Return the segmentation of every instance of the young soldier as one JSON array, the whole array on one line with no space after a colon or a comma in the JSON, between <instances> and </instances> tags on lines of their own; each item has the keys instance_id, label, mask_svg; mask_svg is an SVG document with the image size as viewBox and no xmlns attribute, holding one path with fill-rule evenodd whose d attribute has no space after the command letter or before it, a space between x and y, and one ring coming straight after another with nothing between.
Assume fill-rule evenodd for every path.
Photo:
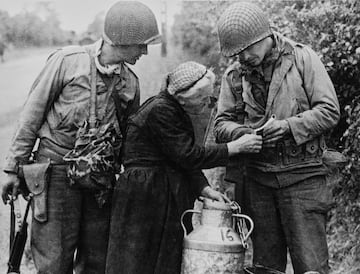
<instances>
[{"instance_id":1,"label":"young soldier","mask_svg":"<svg viewBox=\"0 0 360 274\"><path fill-rule=\"evenodd\" d=\"M215 136L219 142L227 142L233 140L246 133L250 133L262 126L273 116L275 120L267 124L262 132L264 142L260 154L249 155L245 160L244 184L236 186L244 193L243 203L246 211L254 221L255 229L252 235L254 247L254 263L285 271L287 258L287 249L289 249L295 273L299 274L312 270L327 274L329 270L325 225L326 213L329 207L331 196L325 182L326 170L322 162L322 154L325 148L324 133L334 127L339 119L339 105L333 85L322 63L314 51L306 46L288 39L270 28L269 21L263 11L256 5L246 2L232 4L221 16L218 23L218 33L222 55L229 57L238 56L238 62L228 68L223 77L215 125Z\"/></svg>"},{"instance_id":2,"label":"young soldier","mask_svg":"<svg viewBox=\"0 0 360 274\"><path fill-rule=\"evenodd\" d=\"M92 80L96 78L97 116L99 126L109 123L113 125L118 135L123 134L129 115L139 108L139 84L136 76L125 63L134 64L142 55L147 54L147 45L161 42L154 13L146 6L136 1L117 2L110 8L105 17L103 38L91 45L66 47L52 54L34 83L21 115L18 126L10 147L4 170L7 175L2 194L4 202L17 197L19 184L18 172L20 166L28 161L36 139L41 139L36 159L39 163L50 160L52 167L47 192L47 220L40 220L34 216L31 231L31 248L37 272L55 274L74 273L95 274L104 273L107 250L110 216L110 199L100 209L92 191L75 186L70 186L63 156L74 148L77 130L89 117L89 102ZM115 77L118 80L112 88L109 87ZM92 77L91 68L95 68L95 77Z\"/></svg>"}]
</instances>

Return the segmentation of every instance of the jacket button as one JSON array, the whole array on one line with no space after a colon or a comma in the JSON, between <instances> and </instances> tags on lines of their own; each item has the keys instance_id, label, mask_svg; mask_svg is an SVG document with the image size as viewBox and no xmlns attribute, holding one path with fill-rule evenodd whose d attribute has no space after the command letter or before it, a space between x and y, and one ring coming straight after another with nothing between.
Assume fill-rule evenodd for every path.
<instances>
[{"instance_id":1,"label":"jacket button","mask_svg":"<svg viewBox=\"0 0 360 274\"><path fill-rule=\"evenodd\" d=\"M294 150L293 148L292 153L294 153L295 155L296 151L295 148Z\"/></svg>"},{"instance_id":2,"label":"jacket button","mask_svg":"<svg viewBox=\"0 0 360 274\"><path fill-rule=\"evenodd\" d=\"M315 148L313 144L311 147L311 150L315 150L313 149Z\"/></svg>"},{"instance_id":3,"label":"jacket button","mask_svg":"<svg viewBox=\"0 0 360 274\"><path fill-rule=\"evenodd\" d=\"M36 182L35 187L39 187L39 184L37 183Z\"/></svg>"}]
</instances>

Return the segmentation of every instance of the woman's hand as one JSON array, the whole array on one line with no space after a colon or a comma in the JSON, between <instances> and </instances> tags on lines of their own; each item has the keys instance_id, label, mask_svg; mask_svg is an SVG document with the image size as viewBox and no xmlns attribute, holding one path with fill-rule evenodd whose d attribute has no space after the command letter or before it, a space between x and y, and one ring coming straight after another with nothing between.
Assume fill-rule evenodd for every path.
<instances>
[{"instance_id":1,"label":"woman's hand","mask_svg":"<svg viewBox=\"0 0 360 274\"><path fill-rule=\"evenodd\" d=\"M261 135L251 134L246 134L241 137L231 142L227 143L229 155L230 156L240 153L257 153L261 150L262 146L262 137Z\"/></svg>"},{"instance_id":2,"label":"woman's hand","mask_svg":"<svg viewBox=\"0 0 360 274\"><path fill-rule=\"evenodd\" d=\"M201 192L201 196L214 200L221 202L225 202L224 197L223 199L223 194L213 189L209 186L206 186Z\"/></svg>"}]
</instances>

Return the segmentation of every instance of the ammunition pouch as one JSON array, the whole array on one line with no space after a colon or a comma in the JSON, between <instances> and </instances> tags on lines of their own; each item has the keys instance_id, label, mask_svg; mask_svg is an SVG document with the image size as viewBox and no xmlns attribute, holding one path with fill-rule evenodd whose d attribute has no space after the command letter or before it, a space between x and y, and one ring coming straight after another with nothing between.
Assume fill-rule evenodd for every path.
<instances>
[{"instance_id":1,"label":"ammunition pouch","mask_svg":"<svg viewBox=\"0 0 360 274\"><path fill-rule=\"evenodd\" d=\"M267 172L277 172L288 171L299 167L316 166L321 166L323 163L323 152L327 149L323 135L319 137L299 146L292 140L287 140L279 141L274 147L264 147L259 154L246 154L246 165ZM230 171L233 164L230 164Z\"/></svg>"},{"instance_id":2,"label":"ammunition pouch","mask_svg":"<svg viewBox=\"0 0 360 274\"><path fill-rule=\"evenodd\" d=\"M47 162L43 163L33 162L35 163L21 165L19 171L19 177L24 180L29 191L29 192L33 194L32 203L33 216L37 221L42 222L47 222L47 193L49 177L50 167L50 161Z\"/></svg>"}]
</instances>

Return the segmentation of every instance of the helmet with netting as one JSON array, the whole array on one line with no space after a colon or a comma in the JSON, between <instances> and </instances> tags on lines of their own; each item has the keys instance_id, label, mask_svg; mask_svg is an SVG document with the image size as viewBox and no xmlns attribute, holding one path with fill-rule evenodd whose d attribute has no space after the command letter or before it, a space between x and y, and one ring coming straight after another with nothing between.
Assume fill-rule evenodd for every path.
<instances>
[{"instance_id":1,"label":"helmet with netting","mask_svg":"<svg viewBox=\"0 0 360 274\"><path fill-rule=\"evenodd\" d=\"M103 37L105 41L117 46L122 45L156 44L161 42L161 37L159 33L157 23L153 12L145 5L136 1L121 1L114 4L108 11L105 17Z\"/></svg>"},{"instance_id":2,"label":"helmet with netting","mask_svg":"<svg viewBox=\"0 0 360 274\"><path fill-rule=\"evenodd\" d=\"M218 29L218 35L220 43L220 48L223 55L227 57L233 56L239 53L255 43L258 42L272 34L268 17L266 15L257 5L247 2L240 2L231 5L226 9L220 17L217 25Z\"/></svg>"}]
</instances>

